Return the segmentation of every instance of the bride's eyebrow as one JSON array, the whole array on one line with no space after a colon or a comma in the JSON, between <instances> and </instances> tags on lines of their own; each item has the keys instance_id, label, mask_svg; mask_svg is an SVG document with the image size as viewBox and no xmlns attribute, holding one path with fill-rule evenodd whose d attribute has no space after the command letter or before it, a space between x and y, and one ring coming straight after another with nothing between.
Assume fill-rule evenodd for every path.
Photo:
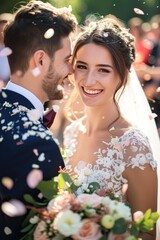
<instances>
[{"instance_id":1,"label":"bride's eyebrow","mask_svg":"<svg viewBox=\"0 0 160 240\"><path fill-rule=\"evenodd\" d=\"M107 67L108 69L108 67L113 69L113 66L112 66L108 64L98 64L95 66L100 67Z\"/></svg>"},{"instance_id":2,"label":"bride's eyebrow","mask_svg":"<svg viewBox=\"0 0 160 240\"><path fill-rule=\"evenodd\" d=\"M78 60L75 62L79 64L83 64L87 65L87 63L79 60Z\"/></svg>"}]
</instances>

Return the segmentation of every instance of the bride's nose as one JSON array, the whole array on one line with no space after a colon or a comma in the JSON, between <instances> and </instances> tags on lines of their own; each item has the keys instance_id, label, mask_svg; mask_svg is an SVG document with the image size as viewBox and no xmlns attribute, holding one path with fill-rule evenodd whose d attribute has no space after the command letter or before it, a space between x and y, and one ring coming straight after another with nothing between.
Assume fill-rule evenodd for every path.
<instances>
[{"instance_id":1,"label":"bride's nose","mask_svg":"<svg viewBox=\"0 0 160 240\"><path fill-rule=\"evenodd\" d=\"M84 78L84 82L85 86L91 86L95 84L96 82L96 78L94 72L90 71L89 71Z\"/></svg>"}]
</instances>

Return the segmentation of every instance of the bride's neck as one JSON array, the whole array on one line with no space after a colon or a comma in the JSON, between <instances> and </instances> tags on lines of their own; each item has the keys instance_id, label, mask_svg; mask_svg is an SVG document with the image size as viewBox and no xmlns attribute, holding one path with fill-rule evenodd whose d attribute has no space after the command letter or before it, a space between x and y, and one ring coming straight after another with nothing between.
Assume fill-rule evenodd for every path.
<instances>
[{"instance_id":1,"label":"bride's neck","mask_svg":"<svg viewBox=\"0 0 160 240\"><path fill-rule=\"evenodd\" d=\"M104 108L106 109L98 108L87 108L86 111L86 117L84 120L84 124L86 127L86 133L87 135L91 135L93 133L101 131L106 131L113 127L114 127L114 122L119 118L119 114L117 109L114 105L112 108Z\"/></svg>"}]
</instances>

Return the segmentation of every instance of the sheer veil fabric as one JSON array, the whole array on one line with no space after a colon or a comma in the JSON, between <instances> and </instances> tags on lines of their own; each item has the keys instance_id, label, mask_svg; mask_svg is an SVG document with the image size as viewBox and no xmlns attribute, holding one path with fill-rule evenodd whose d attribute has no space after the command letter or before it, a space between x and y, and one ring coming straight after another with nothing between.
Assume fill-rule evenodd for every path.
<instances>
[{"instance_id":1,"label":"sheer veil fabric","mask_svg":"<svg viewBox=\"0 0 160 240\"><path fill-rule=\"evenodd\" d=\"M118 102L119 106L121 112L125 118L126 119L138 128L148 137L153 153L154 158L157 162L158 168L157 166L158 184L158 212L160 212L160 140L155 122L154 118L147 100L138 78L134 69L132 68L130 73L129 76L128 82L124 90L122 96L121 94L122 90L120 89L117 95ZM157 240L158 240L158 235L160 240L160 219L157 225Z\"/></svg>"}]
</instances>

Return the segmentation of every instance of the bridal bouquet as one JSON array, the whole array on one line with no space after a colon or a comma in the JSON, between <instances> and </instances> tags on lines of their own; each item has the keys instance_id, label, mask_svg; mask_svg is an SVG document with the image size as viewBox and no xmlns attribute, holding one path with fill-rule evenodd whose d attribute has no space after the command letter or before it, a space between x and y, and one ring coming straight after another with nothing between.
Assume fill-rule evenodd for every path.
<instances>
[{"instance_id":1,"label":"bridal bouquet","mask_svg":"<svg viewBox=\"0 0 160 240\"><path fill-rule=\"evenodd\" d=\"M79 188L69 174L65 172L61 172L57 177L50 181L41 181L38 186L38 188L43 195L44 199L43 203L36 202L30 195L25 195L25 199L29 203L29 207L30 211L23 225L22 231L26 235L20 240L59 240L63 239L74 240L113 240L115 239L136 240L140 231L145 232L152 230L159 216L157 212L153 213L148 209L144 215L140 212L135 213L133 222L132 220L130 207L116 198L111 193L107 193L101 190L99 184L96 182L90 183L87 190L83 193L77 196L75 194L78 188Z\"/></svg>"}]
</instances>

